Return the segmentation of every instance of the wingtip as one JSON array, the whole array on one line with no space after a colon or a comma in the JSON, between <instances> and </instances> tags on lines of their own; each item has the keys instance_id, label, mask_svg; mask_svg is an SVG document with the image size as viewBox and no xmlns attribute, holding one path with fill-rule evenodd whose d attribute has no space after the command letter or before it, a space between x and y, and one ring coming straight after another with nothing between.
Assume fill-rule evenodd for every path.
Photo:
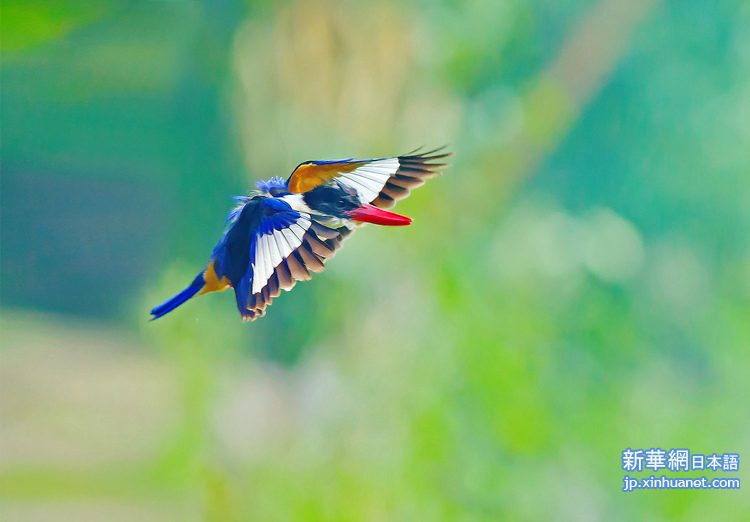
<instances>
[{"instance_id":1,"label":"wingtip","mask_svg":"<svg viewBox=\"0 0 750 522\"><path fill-rule=\"evenodd\" d=\"M441 154L437 154L446 149L450 144L446 144L439 147L429 151L423 152L419 152L425 147L422 146L408 153L399 157L404 158L418 159L426 161L441 159L447 157L451 156L454 154L452 151L448 151Z\"/></svg>"}]
</instances>

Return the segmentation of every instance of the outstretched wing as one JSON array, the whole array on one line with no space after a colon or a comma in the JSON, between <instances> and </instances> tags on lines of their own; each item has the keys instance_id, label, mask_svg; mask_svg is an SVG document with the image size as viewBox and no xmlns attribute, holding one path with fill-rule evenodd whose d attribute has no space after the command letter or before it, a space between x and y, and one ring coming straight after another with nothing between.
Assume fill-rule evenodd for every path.
<instances>
[{"instance_id":1,"label":"outstretched wing","mask_svg":"<svg viewBox=\"0 0 750 522\"><path fill-rule=\"evenodd\" d=\"M289 178L287 183L291 192L299 193L306 192L334 178L357 190L361 201L386 209L393 207L395 202L408 196L411 189L423 185L426 179L436 176L446 164L432 162L446 157L451 154L442 152L444 147L423 153L414 152L403 156L362 160L353 159L317 161L306 162L298 166Z\"/></svg>"},{"instance_id":2,"label":"outstretched wing","mask_svg":"<svg viewBox=\"0 0 750 522\"><path fill-rule=\"evenodd\" d=\"M291 290L297 281L309 280L311 276L310 272L319 272L323 270L325 261L331 258L340 246L341 242L351 231L347 227L330 228L319 222L308 213L293 210L289 204L281 199L267 198L262 202L264 216L254 233L250 246L250 265L245 275L235 289L238 307L244 319L251 321L263 315L274 298L279 296L282 290Z\"/></svg>"}]
</instances>

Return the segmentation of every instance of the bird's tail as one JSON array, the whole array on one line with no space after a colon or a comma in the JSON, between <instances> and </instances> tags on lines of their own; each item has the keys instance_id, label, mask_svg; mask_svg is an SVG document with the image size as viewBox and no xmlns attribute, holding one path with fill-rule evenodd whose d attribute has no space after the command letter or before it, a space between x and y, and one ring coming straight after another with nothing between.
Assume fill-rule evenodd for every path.
<instances>
[{"instance_id":1,"label":"bird's tail","mask_svg":"<svg viewBox=\"0 0 750 522\"><path fill-rule=\"evenodd\" d=\"M156 307L151 310L152 317L151 320L157 319L170 312L191 298L203 288L206 283L202 272L193 280L192 284L175 296Z\"/></svg>"}]
</instances>

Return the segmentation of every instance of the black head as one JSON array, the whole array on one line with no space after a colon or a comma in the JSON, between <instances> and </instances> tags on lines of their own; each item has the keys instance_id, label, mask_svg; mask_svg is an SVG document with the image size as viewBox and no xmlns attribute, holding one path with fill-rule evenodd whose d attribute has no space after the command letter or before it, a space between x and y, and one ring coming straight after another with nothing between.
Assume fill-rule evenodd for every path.
<instances>
[{"instance_id":1,"label":"black head","mask_svg":"<svg viewBox=\"0 0 750 522\"><path fill-rule=\"evenodd\" d=\"M303 194L305 203L313 210L320 213L340 218L347 218L346 212L356 209L363 205L355 189L344 184L337 179L333 183L321 185Z\"/></svg>"}]
</instances>

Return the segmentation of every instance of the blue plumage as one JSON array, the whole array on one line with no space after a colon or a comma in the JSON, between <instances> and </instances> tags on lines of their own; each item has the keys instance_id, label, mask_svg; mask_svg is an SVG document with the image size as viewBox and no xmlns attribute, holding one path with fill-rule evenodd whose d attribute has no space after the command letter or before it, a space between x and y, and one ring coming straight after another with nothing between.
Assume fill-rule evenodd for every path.
<instances>
[{"instance_id":1,"label":"blue plumage","mask_svg":"<svg viewBox=\"0 0 750 522\"><path fill-rule=\"evenodd\" d=\"M291 210L291 206L285 201L281 199L273 198L267 198L262 201L261 206L265 208L268 208L279 211L284 211Z\"/></svg>"},{"instance_id":2,"label":"blue plumage","mask_svg":"<svg viewBox=\"0 0 750 522\"><path fill-rule=\"evenodd\" d=\"M170 312L191 298L202 289L205 283L202 272L193 280L192 284L175 296L156 307L151 310L152 317L151 320L157 319Z\"/></svg>"},{"instance_id":3,"label":"blue plumage","mask_svg":"<svg viewBox=\"0 0 750 522\"><path fill-rule=\"evenodd\" d=\"M308 162L317 165L326 165L340 163L348 163L353 161L357 161L356 158L352 158L332 160L319 160ZM372 161L370 160L357 160L360 161Z\"/></svg>"},{"instance_id":4,"label":"blue plumage","mask_svg":"<svg viewBox=\"0 0 750 522\"><path fill-rule=\"evenodd\" d=\"M281 189L286 189L287 185L286 181L282 178L277 176L273 176L268 181L260 180L256 183L256 187L261 191L270 193L272 189L276 188Z\"/></svg>"}]
</instances>

